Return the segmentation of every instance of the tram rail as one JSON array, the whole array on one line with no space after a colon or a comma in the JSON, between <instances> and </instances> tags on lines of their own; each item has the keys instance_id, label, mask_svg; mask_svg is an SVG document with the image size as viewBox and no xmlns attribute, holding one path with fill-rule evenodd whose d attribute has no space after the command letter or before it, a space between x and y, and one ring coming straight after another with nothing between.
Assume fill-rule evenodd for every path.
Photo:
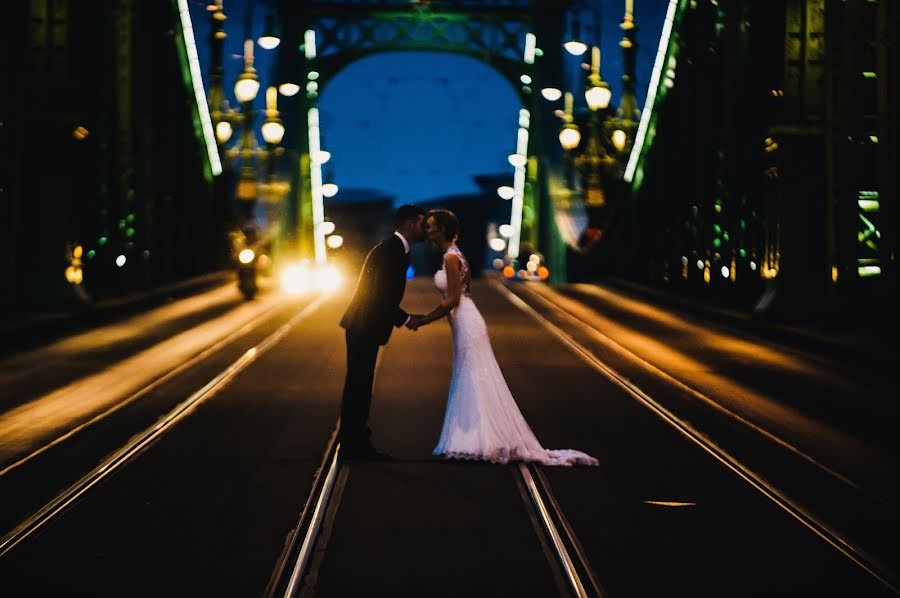
<instances>
[{"instance_id":1,"label":"tram rail","mask_svg":"<svg viewBox=\"0 0 900 598\"><path fill-rule=\"evenodd\" d=\"M491 280L491 285L515 306L539 323L577 356L678 432L744 481L890 591L896 594L900 594L892 573L875 557L850 539L846 534L830 525L794 499L705 433L667 408L631 380L602 361L561 327L542 315L515 293L496 280ZM533 292L526 290L529 295L563 313L570 320L605 338L624 352L701 399L706 403L805 460L832 477L856 489L861 489L855 482L822 464L796 447L749 421L669 375L617 344L591 325L577 318L564 308Z\"/></svg>"},{"instance_id":2,"label":"tram rail","mask_svg":"<svg viewBox=\"0 0 900 598\"><path fill-rule=\"evenodd\" d=\"M153 444L175 425L186 417L201 404L219 393L237 376L287 335L293 327L316 311L324 302L324 298L318 298L303 308L288 321L259 343L245 352L234 362L155 422L107 457L101 463L63 490L0 538L0 557L4 556L17 545L52 521L104 479L110 476L130 462L139 454ZM258 325L262 315L225 339L217 343L168 375L155 381L125 401L132 402L174 375L183 372L188 363L196 363L201 357L206 358L222 347L225 340L235 338L241 330L251 325ZM52 441L51 445L59 443L90 424L124 406L120 404L78 428ZM27 456L27 460L48 449L50 444ZM4 472L11 471L9 466ZM22 460L16 467L26 461Z\"/></svg>"}]
</instances>

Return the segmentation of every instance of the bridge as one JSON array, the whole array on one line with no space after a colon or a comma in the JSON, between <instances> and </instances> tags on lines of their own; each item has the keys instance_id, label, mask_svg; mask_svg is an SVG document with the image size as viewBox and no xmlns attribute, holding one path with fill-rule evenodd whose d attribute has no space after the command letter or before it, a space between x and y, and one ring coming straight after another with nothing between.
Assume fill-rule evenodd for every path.
<instances>
[{"instance_id":1,"label":"bridge","mask_svg":"<svg viewBox=\"0 0 900 598\"><path fill-rule=\"evenodd\" d=\"M896 353L889 333L896 318L897 6L884 0L655 0L297 0L110 2L89 12L61 0L33 0L3 9L10 84L0 117L0 138L7 158L0 190L10 225L0 241L6 264L0 298L0 577L13 595L420 595L623 596L896 595L900 587L897 530ZM516 402L544 447L580 449L600 460L597 468L475 462L434 456L454 367L451 330L444 322L393 333L376 366L371 422L375 444L394 458L374 463L346 458L337 434L347 355L340 320L367 250L390 233L402 189L342 187L327 109L345 74L402 54L426 62L453 54L478 65L513 97L508 113L484 115L504 156L473 175L469 189L420 198L422 206L453 208L464 224L459 244L474 266L473 299L486 320L494 354ZM441 255L423 242L413 246L403 309L412 314L431 312L440 297L431 283Z\"/></svg>"}]
</instances>

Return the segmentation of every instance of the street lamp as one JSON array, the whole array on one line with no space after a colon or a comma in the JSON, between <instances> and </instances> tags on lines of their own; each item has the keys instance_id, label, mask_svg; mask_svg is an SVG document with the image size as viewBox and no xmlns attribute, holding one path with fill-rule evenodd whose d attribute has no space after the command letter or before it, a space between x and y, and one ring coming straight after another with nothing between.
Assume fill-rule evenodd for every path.
<instances>
[{"instance_id":1,"label":"street lamp","mask_svg":"<svg viewBox=\"0 0 900 598\"><path fill-rule=\"evenodd\" d=\"M253 65L253 40L245 40L244 48L245 67L234 86L234 92L237 99L246 105L255 99L259 89L260 83Z\"/></svg>"},{"instance_id":2,"label":"street lamp","mask_svg":"<svg viewBox=\"0 0 900 598\"><path fill-rule=\"evenodd\" d=\"M222 145L226 143L230 139L233 132L233 125L227 120L221 120L216 123L216 137L219 144Z\"/></svg>"},{"instance_id":3,"label":"street lamp","mask_svg":"<svg viewBox=\"0 0 900 598\"><path fill-rule=\"evenodd\" d=\"M612 94L608 84L602 78L599 73L600 65L600 48L596 46L592 48L592 58L591 73L588 79L588 85L585 92L585 98L589 108L593 112L602 109L606 109L610 102Z\"/></svg>"},{"instance_id":4,"label":"street lamp","mask_svg":"<svg viewBox=\"0 0 900 598\"><path fill-rule=\"evenodd\" d=\"M577 126L573 123L566 123L559 134L559 140L564 150L568 151L573 150L579 145L581 138L581 134Z\"/></svg>"},{"instance_id":5,"label":"street lamp","mask_svg":"<svg viewBox=\"0 0 900 598\"><path fill-rule=\"evenodd\" d=\"M572 39L564 44L565 49L571 54L575 56L579 56L584 54L587 50L588 46L584 43L575 39Z\"/></svg>"},{"instance_id":6,"label":"street lamp","mask_svg":"<svg viewBox=\"0 0 900 598\"><path fill-rule=\"evenodd\" d=\"M580 144L581 134L579 128L573 121L573 97L571 92L565 92L565 108L562 117L565 124L559 134L559 140L564 150L569 151L574 149Z\"/></svg>"},{"instance_id":7,"label":"street lamp","mask_svg":"<svg viewBox=\"0 0 900 598\"><path fill-rule=\"evenodd\" d=\"M265 19L265 27L263 33L257 40L260 46L267 50L275 49L280 43L280 38L278 34L277 27L273 15L268 14Z\"/></svg>"},{"instance_id":8,"label":"street lamp","mask_svg":"<svg viewBox=\"0 0 900 598\"><path fill-rule=\"evenodd\" d=\"M562 97L562 92L559 88L548 87L542 89L541 92L542 96L547 100L552 102L556 101Z\"/></svg>"},{"instance_id":9,"label":"street lamp","mask_svg":"<svg viewBox=\"0 0 900 598\"><path fill-rule=\"evenodd\" d=\"M266 120L261 128L261 132L265 141L270 144L275 145L279 144L283 137L285 130L284 126L279 118L279 113L277 109L277 88L272 86L267 89L267 93L266 97L267 101Z\"/></svg>"},{"instance_id":10,"label":"street lamp","mask_svg":"<svg viewBox=\"0 0 900 598\"><path fill-rule=\"evenodd\" d=\"M590 111L588 119L588 136L582 150L570 158L568 152L574 152L581 143L581 133L573 118L573 95L566 91L565 100L565 111L561 114L564 124L559 134L560 143L567 154L567 164L572 164L580 175L585 192L585 204L589 207L602 207L606 203L603 185L603 171L616 161L606 153L601 136L601 121L606 119L605 111L609 104L611 97L610 87L603 80L599 73L600 59L599 47L593 47L591 70L584 95Z\"/></svg>"},{"instance_id":11,"label":"street lamp","mask_svg":"<svg viewBox=\"0 0 900 598\"><path fill-rule=\"evenodd\" d=\"M580 23L577 17L573 20L572 26L573 38L564 44L564 48L572 55L577 56L581 56L587 51L588 47L587 45L579 40L580 34Z\"/></svg>"},{"instance_id":12,"label":"street lamp","mask_svg":"<svg viewBox=\"0 0 900 598\"><path fill-rule=\"evenodd\" d=\"M295 83L288 82L282 83L279 87L279 92L286 97L290 97L296 95L300 90L300 86Z\"/></svg>"},{"instance_id":13,"label":"street lamp","mask_svg":"<svg viewBox=\"0 0 900 598\"><path fill-rule=\"evenodd\" d=\"M241 105L238 110L229 109L224 97L223 41L226 37L224 29L225 17L221 0L215 0L208 8L211 19L211 58L209 102L217 140L222 155L230 159L233 168L239 168L234 196L238 201L238 230L231 233L233 248L239 256L239 286L249 298L255 291L255 280L258 249L256 245L262 243L257 226L255 214L257 201L261 198L267 200L277 199L283 192L284 184L275 181L274 168L275 160L283 151L279 146L284 136L285 130L277 109L277 87L269 87L266 91L267 108L261 130L266 147L259 147L254 134L255 111L253 105L261 86L254 65L254 42L252 38L244 40L244 68L233 85L234 95ZM277 47L278 42L275 19L268 17L265 30L259 41L261 47L269 49ZM220 185L215 192L220 201L225 201L229 192ZM240 134L232 147L226 150L225 145L232 139L236 128L240 128Z\"/></svg>"},{"instance_id":14,"label":"street lamp","mask_svg":"<svg viewBox=\"0 0 900 598\"><path fill-rule=\"evenodd\" d=\"M616 129L612 134L611 139L613 144L617 151L621 152L625 148L627 141L627 135L625 131L621 129Z\"/></svg>"}]
</instances>

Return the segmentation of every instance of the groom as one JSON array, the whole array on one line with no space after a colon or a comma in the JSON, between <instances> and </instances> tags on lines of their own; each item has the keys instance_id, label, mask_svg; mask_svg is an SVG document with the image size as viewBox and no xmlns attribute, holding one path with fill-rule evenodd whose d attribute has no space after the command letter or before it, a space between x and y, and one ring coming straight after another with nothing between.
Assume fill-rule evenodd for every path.
<instances>
[{"instance_id":1,"label":"groom","mask_svg":"<svg viewBox=\"0 0 900 598\"><path fill-rule=\"evenodd\" d=\"M371 250L365 259L354 295L340 323L346 332L347 358L347 370L342 400L340 430L341 454L346 459L381 461L391 459L389 455L376 450L372 444L368 423L376 361L380 346L386 344L394 327L400 327L406 324L418 325L423 316L406 314L399 306L404 294L411 245L425 240L425 211L420 207L408 204L400 207L396 212L394 233Z\"/></svg>"}]
</instances>

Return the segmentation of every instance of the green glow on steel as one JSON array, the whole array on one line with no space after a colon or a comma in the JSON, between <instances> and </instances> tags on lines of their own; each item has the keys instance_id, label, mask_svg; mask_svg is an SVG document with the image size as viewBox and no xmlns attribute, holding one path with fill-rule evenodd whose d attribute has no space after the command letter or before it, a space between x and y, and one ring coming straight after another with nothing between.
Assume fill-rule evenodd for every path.
<instances>
[{"instance_id":1,"label":"green glow on steel","mask_svg":"<svg viewBox=\"0 0 900 598\"><path fill-rule=\"evenodd\" d=\"M880 208L880 203L878 200L864 199L860 199L858 202L858 206L865 212L878 212Z\"/></svg>"},{"instance_id":2,"label":"green glow on steel","mask_svg":"<svg viewBox=\"0 0 900 598\"><path fill-rule=\"evenodd\" d=\"M872 71L865 71L862 73L863 77L869 79L873 79L877 77L876 73Z\"/></svg>"},{"instance_id":3,"label":"green glow on steel","mask_svg":"<svg viewBox=\"0 0 900 598\"><path fill-rule=\"evenodd\" d=\"M316 56L316 38L314 30L306 30L304 39L305 41L304 45L305 57L308 59L314 59Z\"/></svg>"},{"instance_id":4,"label":"green glow on steel","mask_svg":"<svg viewBox=\"0 0 900 598\"><path fill-rule=\"evenodd\" d=\"M525 43L524 60L527 64L534 64L536 45L536 36L532 33L526 33Z\"/></svg>"},{"instance_id":5,"label":"green glow on steel","mask_svg":"<svg viewBox=\"0 0 900 598\"><path fill-rule=\"evenodd\" d=\"M214 133L202 78L197 50L187 0L177 0L178 9L182 28L182 35L189 64L192 85L210 166L214 177L222 173L222 166Z\"/></svg>"},{"instance_id":6,"label":"green glow on steel","mask_svg":"<svg viewBox=\"0 0 900 598\"><path fill-rule=\"evenodd\" d=\"M859 218L862 220L869 232L876 232L877 228L874 224L863 215L862 214L858 214Z\"/></svg>"},{"instance_id":7,"label":"green glow on steel","mask_svg":"<svg viewBox=\"0 0 900 598\"><path fill-rule=\"evenodd\" d=\"M320 265L326 263L326 255L325 238L320 227L324 220L324 209L322 189L322 173L321 166L318 160L310 160L310 177L311 185L314 246L316 263ZM321 149L320 144L319 113L317 108L313 107L308 110L308 131L310 156L318 156Z\"/></svg>"},{"instance_id":8,"label":"green glow on steel","mask_svg":"<svg viewBox=\"0 0 900 598\"><path fill-rule=\"evenodd\" d=\"M866 277L877 276L881 274L881 270L880 266L861 266L857 269L859 277Z\"/></svg>"},{"instance_id":9,"label":"green glow on steel","mask_svg":"<svg viewBox=\"0 0 900 598\"><path fill-rule=\"evenodd\" d=\"M658 94L660 90L661 75L668 51L676 12L680 1L684 4L685 0L669 0L656 57L641 118L636 135L635 140L626 168L624 179L626 183L633 183L639 160L643 151L648 134L648 129Z\"/></svg>"}]
</instances>

